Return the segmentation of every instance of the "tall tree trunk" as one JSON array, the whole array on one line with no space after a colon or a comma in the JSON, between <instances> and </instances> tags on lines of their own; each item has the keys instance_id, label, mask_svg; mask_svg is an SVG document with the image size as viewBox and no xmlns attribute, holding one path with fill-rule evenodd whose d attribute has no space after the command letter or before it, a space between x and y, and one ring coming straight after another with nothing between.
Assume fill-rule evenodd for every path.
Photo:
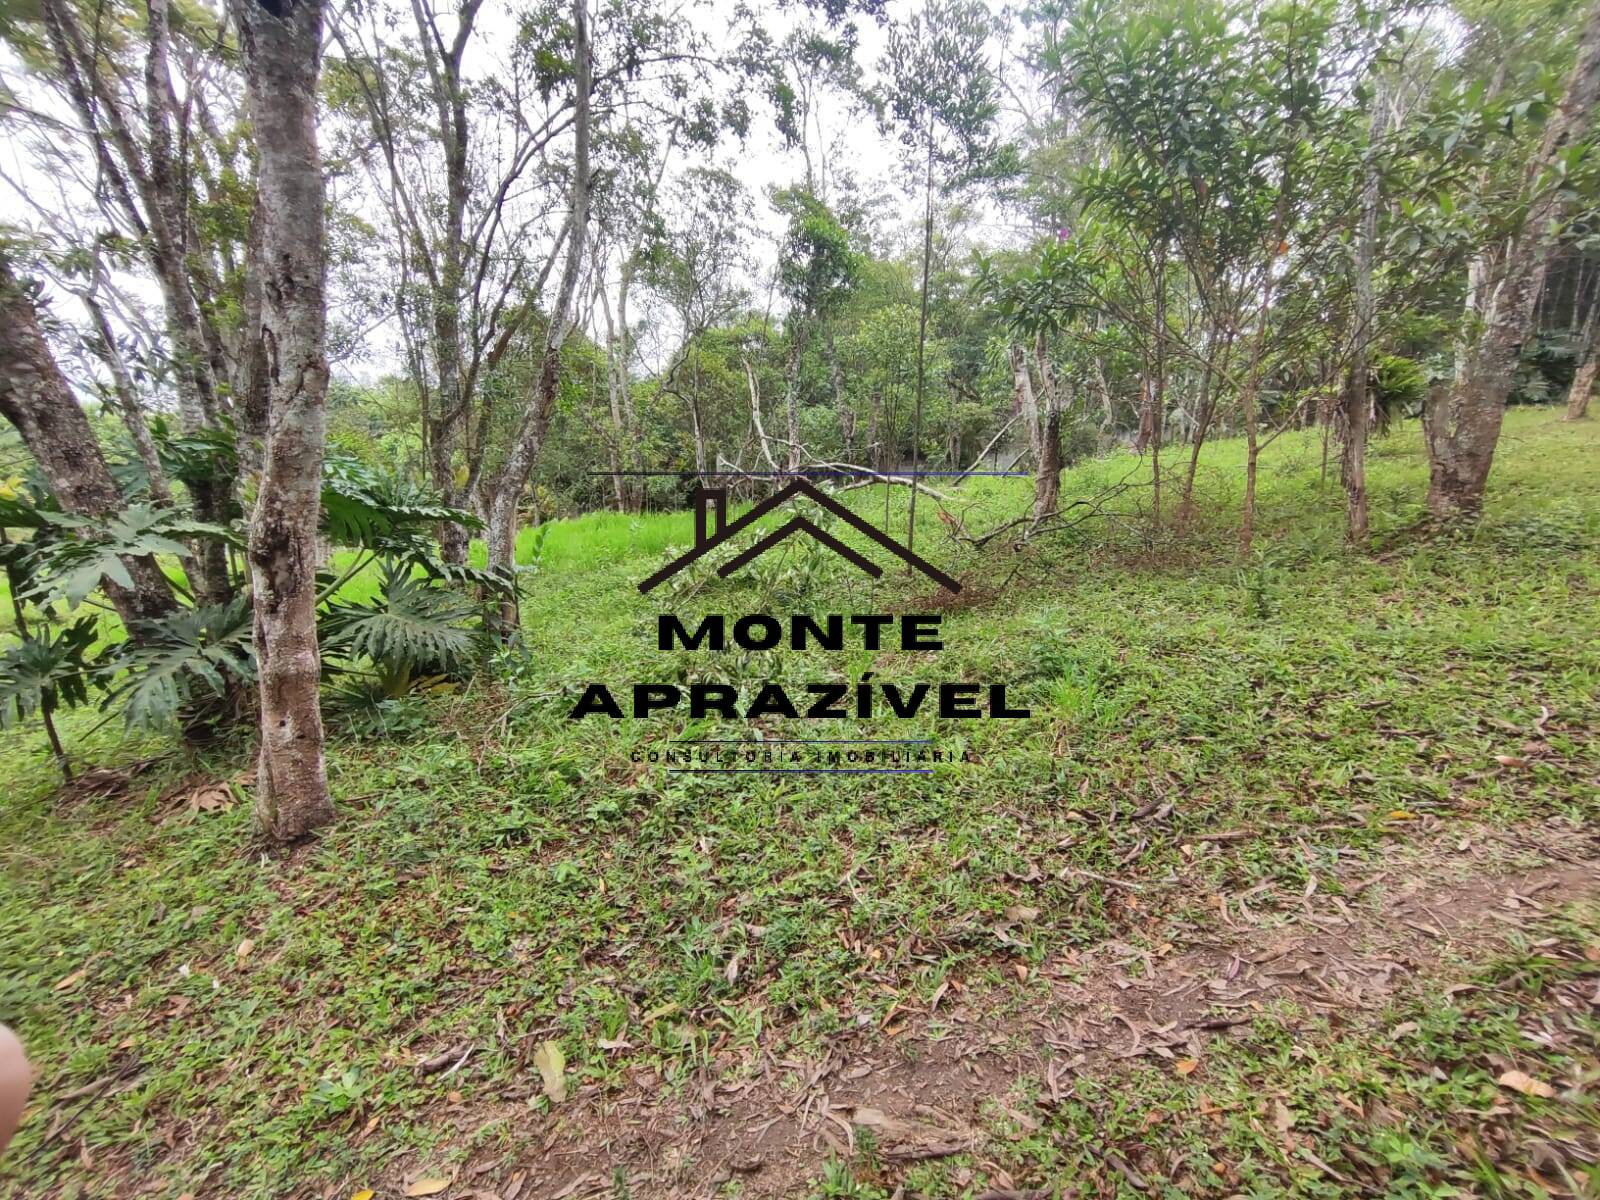
<instances>
[{"instance_id":1,"label":"tall tree trunk","mask_svg":"<svg viewBox=\"0 0 1600 1200\"><path fill-rule=\"evenodd\" d=\"M1092 358L1096 394L1099 398L1102 412L1100 431L1104 434L1111 432L1115 419L1115 403L1110 386L1105 374L1102 357L1097 354Z\"/></svg>"},{"instance_id":2,"label":"tall tree trunk","mask_svg":"<svg viewBox=\"0 0 1600 1200\"><path fill-rule=\"evenodd\" d=\"M1233 335L1231 330L1222 337L1220 351L1217 350L1217 335L1213 328L1210 339L1211 350L1208 354L1203 373L1196 420L1192 435L1189 461L1185 474L1178 515L1180 525L1192 519L1194 512L1194 490L1201 453L1217 409L1218 375L1225 377L1231 354Z\"/></svg>"},{"instance_id":3,"label":"tall tree trunk","mask_svg":"<svg viewBox=\"0 0 1600 1200\"><path fill-rule=\"evenodd\" d=\"M1600 3L1595 4L1586 17L1561 103L1546 126L1540 150L1529 169L1527 189L1531 200L1521 232L1508 245L1482 313L1477 343L1464 349L1454 385L1447 395L1431 396L1423 417L1430 462L1429 509L1440 522L1472 521L1479 515L1509 395L1523 346L1532 332L1533 313L1555 243L1553 230L1562 212L1561 190L1546 179L1556 159L1586 138L1595 105L1600 96Z\"/></svg>"},{"instance_id":4,"label":"tall tree trunk","mask_svg":"<svg viewBox=\"0 0 1600 1200\"><path fill-rule=\"evenodd\" d=\"M467 502L466 488L457 481L455 455L467 417L471 396L464 359L462 313L468 302L466 291L466 209L471 187L468 156L470 132L461 64L481 0L470 0L459 6L457 34L447 46L443 43L431 12L418 0L412 0L413 13L433 93L445 162L445 227L440 251L441 267L430 295L434 355L438 374L432 464L433 484L452 506L461 507ZM466 528L453 522L443 522L438 529L441 556L446 562L465 563L469 540Z\"/></svg>"},{"instance_id":5,"label":"tall tree trunk","mask_svg":"<svg viewBox=\"0 0 1600 1200\"><path fill-rule=\"evenodd\" d=\"M1565 420L1574 421L1582 419L1586 416L1597 373L1600 369L1600 363L1592 350L1580 363L1569 392Z\"/></svg>"},{"instance_id":6,"label":"tall tree trunk","mask_svg":"<svg viewBox=\"0 0 1600 1200\"><path fill-rule=\"evenodd\" d=\"M1037 416L1037 453L1033 518L1037 521L1054 514L1058 506L1062 460L1060 440L1060 419L1063 406L1061 388L1047 354L1042 333L1035 338L1034 357L1040 380L1043 405Z\"/></svg>"},{"instance_id":7,"label":"tall tree trunk","mask_svg":"<svg viewBox=\"0 0 1600 1200\"><path fill-rule=\"evenodd\" d=\"M1009 349L1009 359L1012 371L1014 406L1019 415L1028 439L1029 451L1033 463L1036 468L1042 458L1041 435L1038 404L1025 349L1019 342L1013 342Z\"/></svg>"},{"instance_id":8,"label":"tall tree trunk","mask_svg":"<svg viewBox=\"0 0 1600 1200\"><path fill-rule=\"evenodd\" d=\"M702 376L699 348L697 344L694 351L695 357L695 378L687 403L692 429L697 477L697 485L701 487L709 486L706 474L708 465L706 444L699 401L703 381Z\"/></svg>"},{"instance_id":9,"label":"tall tree trunk","mask_svg":"<svg viewBox=\"0 0 1600 1200\"><path fill-rule=\"evenodd\" d=\"M912 439L912 466L909 505L907 549L914 548L917 497L920 490L919 473L925 387L925 356L930 299L929 292L933 231L933 213L932 208L934 155L933 122L930 114L923 114L927 124L927 151L925 189L925 216L919 326L916 365L916 387Z\"/></svg>"},{"instance_id":10,"label":"tall tree trunk","mask_svg":"<svg viewBox=\"0 0 1600 1200\"><path fill-rule=\"evenodd\" d=\"M571 188L571 218L566 260L546 328L544 352L536 395L517 431L490 508L487 536L489 565L510 572L514 566L517 502L540 455L554 408L559 377L561 347L565 339L572 299L581 265L590 198L590 98L592 78L587 0L573 0L575 101L574 106L574 161ZM503 601L498 619L504 630L514 629L521 621L515 597Z\"/></svg>"},{"instance_id":11,"label":"tall tree trunk","mask_svg":"<svg viewBox=\"0 0 1600 1200\"><path fill-rule=\"evenodd\" d=\"M608 447L615 498L619 513L634 513L642 511L643 503L642 479L624 473L636 462L638 439L637 415L631 390L631 339L628 326L628 302L635 268L631 258L621 268L615 320L603 285L597 289L606 329L606 372L612 436Z\"/></svg>"},{"instance_id":12,"label":"tall tree trunk","mask_svg":"<svg viewBox=\"0 0 1600 1200\"><path fill-rule=\"evenodd\" d=\"M762 415L762 403L757 376L753 366L748 358L744 358L742 364L746 378L752 424L756 437L757 445L771 472L775 475L779 473L780 469L772 453L770 441L765 431Z\"/></svg>"},{"instance_id":13,"label":"tall tree trunk","mask_svg":"<svg viewBox=\"0 0 1600 1200\"><path fill-rule=\"evenodd\" d=\"M1568 393L1566 419L1572 422L1585 417L1597 374L1600 370L1600 336L1600 290L1592 298L1582 324L1577 347L1577 367Z\"/></svg>"},{"instance_id":14,"label":"tall tree trunk","mask_svg":"<svg viewBox=\"0 0 1600 1200\"><path fill-rule=\"evenodd\" d=\"M1158 249L1156 256L1154 293L1156 329L1155 338L1155 376L1147 400L1149 407L1149 444L1151 451L1152 481L1152 522L1158 529L1162 519L1161 450L1164 441L1167 380L1167 349L1168 327L1167 303L1166 248L1164 242Z\"/></svg>"},{"instance_id":15,"label":"tall tree trunk","mask_svg":"<svg viewBox=\"0 0 1600 1200\"><path fill-rule=\"evenodd\" d=\"M259 328L248 333L264 342L267 426L255 507L250 522L248 555L253 579L254 641L258 667L261 737L255 817L264 835L281 842L302 838L336 816L327 788L319 688L319 652L315 620L318 532L327 386L324 185L315 128L324 0L230 0L244 59L249 110L259 150L258 201L262 224L260 257L252 266L263 282Z\"/></svg>"},{"instance_id":16,"label":"tall tree trunk","mask_svg":"<svg viewBox=\"0 0 1600 1200\"><path fill-rule=\"evenodd\" d=\"M1377 160L1377 143L1384 130L1384 100L1381 86L1374 95L1367 147L1364 154L1364 173L1354 269L1354 305L1355 339L1345 399L1342 427L1341 481L1346 495L1346 538L1352 546L1364 543L1370 531L1366 481L1366 456L1372 406L1369 359L1376 313L1373 278L1380 182Z\"/></svg>"},{"instance_id":17,"label":"tall tree trunk","mask_svg":"<svg viewBox=\"0 0 1600 1200\"><path fill-rule=\"evenodd\" d=\"M833 393L836 413L840 428L843 461L849 462L854 457L856 420L854 412L848 404L842 367L837 349L834 329L831 321L826 329L823 348Z\"/></svg>"},{"instance_id":18,"label":"tall tree trunk","mask_svg":"<svg viewBox=\"0 0 1600 1200\"><path fill-rule=\"evenodd\" d=\"M6 257L0 252L0 414L10 421L39 465L65 512L88 517L106 517L123 509L122 500L87 419L63 377L43 335L36 308L28 288L16 278ZM152 556L123 560L134 586L130 591L106 578L102 586L132 636L137 638L136 621L163 616L176 609L169 582Z\"/></svg>"},{"instance_id":19,"label":"tall tree trunk","mask_svg":"<svg viewBox=\"0 0 1600 1200\"><path fill-rule=\"evenodd\" d=\"M786 359L785 374L785 414L787 446L785 456L785 471L796 472L801 464L798 413L799 378L807 337L807 319L801 314L796 324Z\"/></svg>"},{"instance_id":20,"label":"tall tree trunk","mask_svg":"<svg viewBox=\"0 0 1600 1200\"><path fill-rule=\"evenodd\" d=\"M1034 473L1035 497L1033 507L1033 519L1037 521L1055 511L1059 488L1059 451L1058 426L1052 413L1042 421L1026 351L1020 344L1013 342L1008 350L1013 379L1014 404L1027 434Z\"/></svg>"}]
</instances>

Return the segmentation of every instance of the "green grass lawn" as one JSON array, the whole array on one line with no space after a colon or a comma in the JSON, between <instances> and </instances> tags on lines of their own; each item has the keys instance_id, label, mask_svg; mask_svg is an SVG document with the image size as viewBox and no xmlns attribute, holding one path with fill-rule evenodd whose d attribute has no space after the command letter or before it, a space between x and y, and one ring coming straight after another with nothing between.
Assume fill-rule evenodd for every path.
<instances>
[{"instance_id":1,"label":"green grass lawn","mask_svg":"<svg viewBox=\"0 0 1600 1200\"><path fill-rule=\"evenodd\" d=\"M1263 458L1258 553L1241 563L1233 546L1243 447L1209 446L1199 479L1200 511L1185 533L1148 533L1148 491L1124 493L1114 512L1027 547L1002 538L980 551L953 541L934 504L918 504L917 548L967 584L955 603L895 568L876 581L796 540L726 583L702 568L642 597L635 583L692 542L692 515L590 516L519 537L519 559L531 566L523 650L503 658L503 679L393 705L382 738L333 724L328 766L341 820L315 843L286 856L263 853L250 834L246 747L226 744L193 758L82 713L62 721L73 754L106 767L169 754L107 797L59 794L41 733L15 730L0 742L9 783L0 821L0 1016L19 1030L41 1068L40 1098L0 1171L5 1196L229 1195L340 1195L423 1164L446 1168L488 1148L533 1155L548 1131L547 1099L500 1103L544 1041L559 1042L573 1083L621 1088L641 1066L680 1089L716 1056L751 1048L798 1054L957 983L1030 993L1015 968L1112 939L1159 946L1196 917L1183 892L1155 887L1138 907L1093 874L1154 883L1180 874L1200 890L1302 885L1404 840L1411 828L1600 816L1600 422L1568 424L1544 408L1510 413L1483 524L1472 536L1433 540L1418 533L1427 471L1415 425L1376 443L1372 465L1373 545L1344 548L1337 477L1322 480L1320 438L1287 434ZM878 681L1003 681L1029 720L722 721L566 719L585 683L858 681L869 670ZM655 614L761 611L943 611L943 648L665 655L655 648ZM637 759L688 739L752 737L931 739L960 758L917 776L681 775ZM1026 481L972 480L946 508L976 534L1026 504ZM1063 499L1089 496L1146 468L1124 454L1070 470ZM1039 914L1003 949L987 928L1016 899L1022 879ZM449 1077L419 1075L416 1060L465 1043L476 1051ZM189 780L231 780L231 803L188 804ZM1307 1069L1265 1031L1258 1055L1288 1077ZM1173 805L1162 836L1141 838L1127 814ZM1195 858L1185 841L1218 829L1242 833ZM1031 1135L1066 1145L1075 1115ZM883 520L882 491L856 493L865 516ZM904 528L905 496L890 497L890 530ZM1351 1072L1358 1050L1338 1050L1329 1069ZM1206 1184L1227 1196L1239 1176Z\"/></svg>"}]
</instances>

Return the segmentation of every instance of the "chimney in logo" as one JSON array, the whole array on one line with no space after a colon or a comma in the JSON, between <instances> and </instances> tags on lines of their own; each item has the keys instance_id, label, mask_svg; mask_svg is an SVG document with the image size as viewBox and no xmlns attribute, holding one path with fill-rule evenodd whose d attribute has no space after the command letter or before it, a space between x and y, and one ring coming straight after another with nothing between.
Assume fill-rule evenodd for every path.
<instances>
[{"instance_id":1,"label":"chimney in logo","mask_svg":"<svg viewBox=\"0 0 1600 1200\"><path fill-rule=\"evenodd\" d=\"M695 494L695 546L637 585L644 594L790 499L806 498L953 593L962 590L959 582L914 553L802 478L795 480L730 523L726 516L726 489L698 489ZM725 578L793 534L803 532L872 577L881 577L883 569L803 515L797 515L719 567L718 575Z\"/></svg>"}]
</instances>

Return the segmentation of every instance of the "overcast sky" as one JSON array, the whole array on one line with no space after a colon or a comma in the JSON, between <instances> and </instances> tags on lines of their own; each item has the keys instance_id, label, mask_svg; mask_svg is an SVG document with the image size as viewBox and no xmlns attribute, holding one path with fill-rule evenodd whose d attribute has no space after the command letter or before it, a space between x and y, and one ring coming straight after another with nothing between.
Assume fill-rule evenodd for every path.
<instances>
[{"instance_id":1,"label":"overcast sky","mask_svg":"<svg viewBox=\"0 0 1600 1200\"><path fill-rule=\"evenodd\" d=\"M727 140L711 160L735 173L752 197L755 226L749 251L756 266L746 281L758 307L769 302L771 268L782 221L765 200L770 190L802 180L805 162L799 150L784 148L765 100L751 97L754 119L746 141ZM0 122L0 221L37 229L43 225L34 208L82 213L84 229L97 230L106 223L95 214L85 183L40 166L34 145L48 125L7 112ZM824 96L820 106L820 121L830 160L850 171L863 191L893 197L899 217L891 231L908 246L921 212L920 198L908 194L897 143L880 131L871 117L851 108L842 96ZM0 48L0 71L8 91L47 121L60 122L48 137L57 144L77 123L72 111L30 80L8 48ZM398 331L390 321L366 327L362 356L335 364L336 374L367 381L400 370ZM468 63L468 74L494 70L500 47L508 45L515 32L515 5L505 0L489 0L480 16ZM736 0L697 0L679 7L719 48L731 37ZM869 18L857 19L859 58L870 82L886 42L886 28ZM782 11L769 4L760 13L775 43L810 17L801 5ZM129 293L144 302L158 326L159 297L153 285L141 276L118 280ZM84 316L72 297L51 294L52 310L60 319L81 324ZM672 337L671 330L660 329L658 337L642 339L641 352L648 361ZM889 20L904 19L922 0L890 0ZM1008 234L998 214L988 213L994 226L982 235L1003 238ZM679 153L672 169L677 172L704 162ZM347 189L335 202L364 204ZM361 212L371 223L382 225L380 211ZM454 25L447 15L440 21L447 31ZM1002 47L995 46L996 62L1003 57ZM97 369L83 361L80 370Z\"/></svg>"}]
</instances>

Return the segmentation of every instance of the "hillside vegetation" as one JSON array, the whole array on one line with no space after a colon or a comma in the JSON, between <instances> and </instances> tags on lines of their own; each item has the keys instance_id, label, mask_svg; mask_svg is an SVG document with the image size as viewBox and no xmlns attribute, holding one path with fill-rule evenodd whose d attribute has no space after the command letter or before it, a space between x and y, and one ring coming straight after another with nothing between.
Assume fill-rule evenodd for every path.
<instances>
[{"instance_id":1,"label":"hillside vegetation","mask_svg":"<svg viewBox=\"0 0 1600 1200\"><path fill-rule=\"evenodd\" d=\"M918 548L965 583L954 600L893 567L876 583L797 538L726 583L704 569L644 597L634 584L693 540L691 514L595 515L522 533L518 557L537 567L524 607L525 644L484 681L330 719L330 787L343 816L312 844L269 854L251 837L248 764L235 743L155 760L83 709L61 722L73 755L100 766L63 791L38 730L7 732L8 803L0 807L0 1005L41 1065L41 1087L0 1176L5 1196L391 1196L436 1177L464 1195L887 1194L907 1176L927 1195L975 1195L987 1186L1121 1188L1164 1179L1188 1191L1511 1195L1594 1168L1594 1034L1534 1045L1518 1034L1518 1005L1594 973L1595 909L1567 911L1508 959L1479 945L1477 999L1416 997L1427 1064L1391 1047L1376 1061L1359 1021L1302 1054L1292 1022L1199 1071L1157 1059L1119 1100L1124 1063L1097 1066L1049 1117L1028 1117L1020 1097L981 1110L996 1145L908 1165L874 1153L870 1120L822 1120L802 1065L857 1053L934 1064L954 1016L1015 1050L1027 1018L1068 1012L1052 991L1098 955L1151 964L1335 898L1382 921L1383 889L1355 885L1388 869L1495 872L1588 854L1600 800L1600 426L1526 408L1510 413L1484 520L1474 534L1432 539L1417 526L1427 470L1414 424L1378 441L1370 467L1373 543L1347 551L1315 434L1286 434L1263 459L1257 554L1239 562L1234 535L1242 446L1206 446L1198 510L1183 531L1119 517L1149 503L1141 486L1063 534L973 548L951 538L1016 510L1027 481L975 480L919 511ZM832 722L566 719L585 683L856 680L1003 682L1029 720ZM655 614L761 611L942 613L942 651L664 652L655 649ZM673 775L644 756L693 739L931 738L949 756L926 775ZM784 1114L739 1100L770 1085L821 1126L798 1159L751 1169L629 1141L626 1105L643 1096L669 1141L730 1108L743 1129ZM1484 1055L1541 1055L1529 1074L1589 1081L1565 1100L1511 1095L1501 1123L1555 1117L1542 1158L1522 1132L1473 1147L1450 1130L1450 1112L1495 1100ZM1366 1070L1386 1071L1387 1141L1329 1124L1345 1075L1359 1102ZM1297 1118L1308 1159L1247 1120L1267 1072L1291 1106L1300 1087L1320 1097ZM1120 454L1068 470L1062 500L1095 496L1148 464ZM1034 1101L1056 1089L1072 1056L1039 1043L1013 1081ZM1240 1111L1227 1136L1192 1115L1207 1104ZM882 490L851 493L863 513L882 521ZM893 495L888 529L902 527L904 495ZM924 1081L930 1106L949 1083Z\"/></svg>"}]
</instances>

